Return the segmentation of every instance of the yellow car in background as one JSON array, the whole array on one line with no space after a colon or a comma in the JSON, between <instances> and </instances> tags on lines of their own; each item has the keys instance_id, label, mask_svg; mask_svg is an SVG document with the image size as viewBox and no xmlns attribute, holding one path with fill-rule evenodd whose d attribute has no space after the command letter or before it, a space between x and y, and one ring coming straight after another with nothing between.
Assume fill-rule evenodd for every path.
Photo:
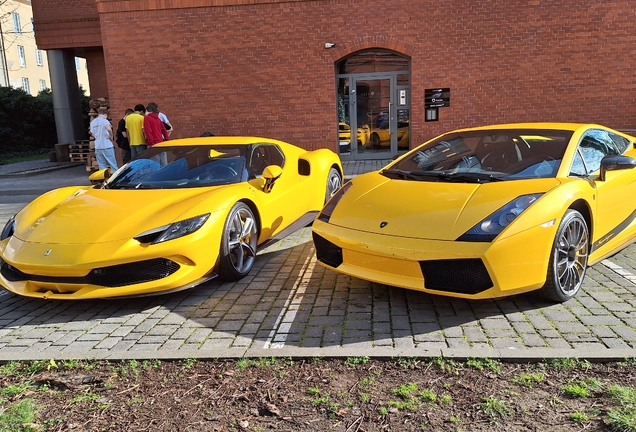
<instances>
[{"instance_id":1,"label":"yellow car in background","mask_svg":"<svg viewBox=\"0 0 636 432\"><path fill-rule=\"evenodd\" d=\"M255 263L257 250L310 223L324 204L341 186L343 171L338 155L327 149L308 151L281 141L255 137L208 137L166 141L149 148L108 177L109 169L92 174L90 179L104 184L100 187L78 186L53 190L37 198L9 220L0 235L0 285L18 295L47 299L80 299L148 295L191 288L217 276L227 280L238 280L249 273Z\"/></svg>"},{"instance_id":2,"label":"yellow car in background","mask_svg":"<svg viewBox=\"0 0 636 432\"><path fill-rule=\"evenodd\" d=\"M351 132L350 125L344 122L339 122L339 131L340 153L347 152L351 152ZM367 143L369 139L370 133L369 125L365 125L357 128L357 135L358 151L363 151L364 147Z\"/></svg>"},{"instance_id":3,"label":"yellow car in background","mask_svg":"<svg viewBox=\"0 0 636 432\"><path fill-rule=\"evenodd\" d=\"M388 118L380 122L378 126L370 129L369 136L369 141L371 148L375 149L383 147L390 147L390 142L389 123ZM398 148L408 148L409 124L409 120L400 120L398 123L397 133L398 139Z\"/></svg>"},{"instance_id":4,"label":"yellow car in background","mask_svg":"<svg viewBox=\"0 0 636 432\"><path fill-rule=\"evenodd\" d=\"M384 284L437 294L470 299L494 298L538 290L548 299L558 302L570 300L580 289L587 267L615 253L636 240L636 152L633 137L600 125L560 123L524 123L498 125L458 130L441 135L417 147L379 171L360 175L343 186L327 204L313 224L313 238L319 263L338 272Z\"/></svg>"}]
</instances>

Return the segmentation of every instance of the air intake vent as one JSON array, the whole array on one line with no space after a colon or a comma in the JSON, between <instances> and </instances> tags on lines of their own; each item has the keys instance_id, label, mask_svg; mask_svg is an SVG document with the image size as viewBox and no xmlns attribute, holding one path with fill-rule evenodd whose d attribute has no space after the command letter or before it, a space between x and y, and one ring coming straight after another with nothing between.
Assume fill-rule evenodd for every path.
<instances>
[{"instance_id":1,"label":"air intake vent","mask_svg":"<svg viewBox=\"0 0 636 432\"><path fill-rule=\"evenodd\" d=\"M492 281L484 264L481 259L452 259L446 260L420 261L420 265L425 281L425 288L448 292L467 294L476 294L491 288L493 285Z\"/></svg>"},{"instance_id":2,"label":"air intake vent","mask_svg":"<svg viewBox=\"0 0 636 432\"><path fill-rule=\"evenodd\" d=\"M342 249L320 236L315 233L312 233L313 237L313 240L316 250L317 259L321 262L332 267L336 268L342 264L343 260Z\"/></svg>"}]
</instances>

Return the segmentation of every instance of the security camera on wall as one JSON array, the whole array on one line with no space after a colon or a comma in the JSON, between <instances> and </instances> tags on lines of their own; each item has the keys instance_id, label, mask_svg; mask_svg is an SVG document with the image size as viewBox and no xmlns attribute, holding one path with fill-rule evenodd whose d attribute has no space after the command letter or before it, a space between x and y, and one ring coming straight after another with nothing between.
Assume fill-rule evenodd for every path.
<instances>
[{"instance_id":1,"label":"security camera on wall","mask_svg":"<svg viewBox=\"0 0 636 432\"><path fill-rule=\"evenodd\" d=\"M325 49L327 49L335 47L336 44L334 43L325 43Z\"/></svg>"}]
</instances>

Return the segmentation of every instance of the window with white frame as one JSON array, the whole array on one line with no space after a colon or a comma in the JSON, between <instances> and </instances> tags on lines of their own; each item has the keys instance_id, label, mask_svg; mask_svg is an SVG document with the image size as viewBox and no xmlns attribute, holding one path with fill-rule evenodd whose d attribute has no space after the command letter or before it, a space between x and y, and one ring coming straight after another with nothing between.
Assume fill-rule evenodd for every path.
<instances>
[{"instance_id":1,"label":"window with white frame","mask_svg":"<svg viewBox=\"0 0 636 432\"><path fill-rule=\"evenodd\" d=\"M20 17L19 13L15 12L12 12L13 25L15 34L16 33L21 33L21 26Z\"/></svg>"},{"instance_id":2,"label":"window with white frame","mask_svg":"<svg viewBox=\"0 0 636 432\"><path fill-rule=\"evenodd\" d=\"M42 79L39 80L40 86L40 90L43 91L47 89L46 81Z\"/></svg>"},{"instance_id":3,"label":"window with white frame","mask_svg":"<svg viewBox=\"0 0 636 432\"><path fill-rule=\"evenodd\" d=\"M81 70L81 66L80 59L76 57L75 58L76 70L79 71Z\"/></svg>"},{"instance_id":4,"label":"window with white frame","mask_svg":"<svg viewBox=\"0 0 636 432\"><path fill-rule=\"evenodd\" d=\"M22 87L25 92L30 94L30 92L29 79L26 77L22 77Z\"/></svg>"},{"instance_id":5,"label":"window with white frame","mask_svg":"<svg viewBox=\"0 0 636 432\"><path fill-rule=\"evenodd\" d=\"M20 45L18 45L17 49L18 51L19 63L21 67L26 67L26 64L25 51L24 47Z\"/></svg>"},{"instance_id":6,"label":"window with white frame","mask_svg":"<svg viewBox=\"0 0 636 432\"><path fill-rule=\"evenodd\" d=\"M36 49L35 51L36 63L39 66L43 66L43 60L42 53L40 49Z\"/></svg>"}]
</instances>

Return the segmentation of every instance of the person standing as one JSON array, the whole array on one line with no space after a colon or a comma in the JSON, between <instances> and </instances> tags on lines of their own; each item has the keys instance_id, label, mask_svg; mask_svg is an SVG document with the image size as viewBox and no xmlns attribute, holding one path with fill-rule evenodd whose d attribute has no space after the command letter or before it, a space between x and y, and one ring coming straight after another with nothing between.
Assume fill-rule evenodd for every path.
<instances>
[{"instance_id":1,"label":"person standing","mask_svg":"<svg viewBox=\"0 0 636 432\"><path fill-rule=\"evenodd\" d=\"M168 135L171 135L174 130L174 129L171 123L168 118L163 112L159 111L158 115L159 119L163 122L165 127L168 132Z\"/></svg>"},{"instance_id":2,"label":"person standing","mask_svg":"<svg viewBox=\"0 0 636 432\"><path fill-rule=\"evenodd\" d=\"M144 132L144 115L146 110L143 104L137 104L134 108L134 112L128 115L125 120L126 131L128 136L131 153L131 158L135 157L147 148Z\"/></svg>"},{"instance_id":3,"label":"person standing","mask_svg":"<svg viewBox=\"0 0 636 432\"><path fill-rule=\"evenodd\" d=\"M165 126L159 117L159 112L158 105L153 102L149 102L146 108L147 112L143 126L146 138L146 143L148 147L150 147L161 142L169 140L169 134Z\"/></svg>"},{"instance_id":4,"label":"person standing","mask_svg":"<svg viewBox=\"0 0 636 432\"><path fill-rule=\"evenodd\" d=\"M121 151L122 155L122 160L124 164L131 160L131 153L129 141L128 136L126 129L125 121L129 114L135 112L129 108L125 110L125 114L123 118L119 120L117 129L116 134L116 142Z\"/></svg>"},{"instance_id":5,"label":"person standing","mask_svg":"<svg viewBox=\"0 0 636 432\"><path fill-rule=\"evenodd\" d=\"M107 108L101 107L98 110L98 116L90 122L90 132L95 138L95 154L100 171L109 167L114 173L118 168L114 150L112 125L108 119L108 112Z\"/></svg>"}]
</instances>

